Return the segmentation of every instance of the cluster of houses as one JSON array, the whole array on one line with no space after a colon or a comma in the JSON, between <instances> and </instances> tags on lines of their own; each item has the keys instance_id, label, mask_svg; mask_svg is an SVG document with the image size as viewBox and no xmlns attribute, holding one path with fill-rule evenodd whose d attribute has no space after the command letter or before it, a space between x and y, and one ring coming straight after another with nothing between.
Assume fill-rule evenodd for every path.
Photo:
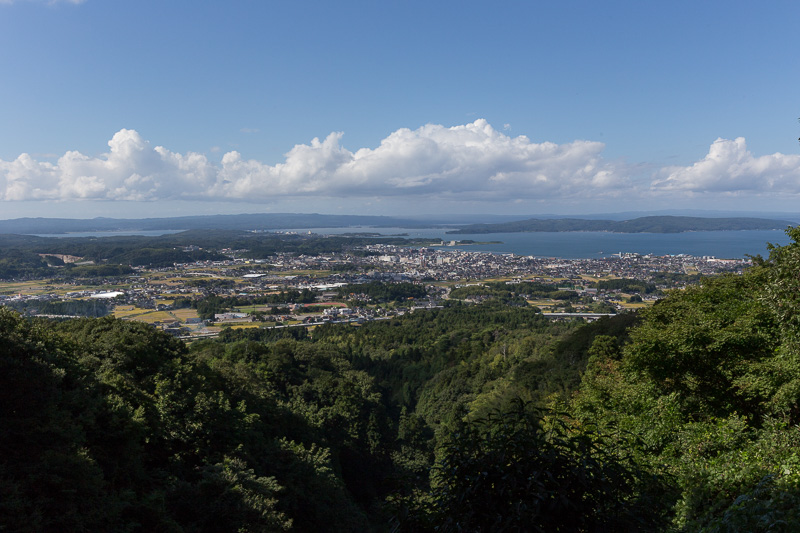
<instances>
[{"instance_id":1,"label":"cluster of houses","mask_svg":"<svg viewBox=\"0 0 800 533\"><path fill-rule=\"evenodd\" d=\"M446 289L430 284L435 281L461 281L500 277L545 281L554 279L580 280L582 276L616 277L649 281L662 272L712 274L727 272L740 272L750 264L750 260L723 260L712 257L662 256L619 253L611 257L572 260L423 247L415 248L374 243L347 252L310 255L278 254L266 259L248 259L246 250L231 251L231 259L224 261L208 261L157 269L161 274L159 279L149 279L144 274L101 280L106 290L80 290L59 297L54 293L0 295L0 303L94 298L142 309L170 310L171 306L162 301L183 297L232 296L260 295L282 291L310 289L316 293L319 302L328 302L338 297L337 289L343 285L380 281L405 281L427 284L433 297L446 295ZM283 321L294 320L309 321L372 320L403 312L405 310L376 310L369 308L330 308L313 317L301 305L295 305L289 313L275 318ZM227 312L215 316L217 323L251 321L247 313ZM158 325L165 329L199 326L202 321L191 319L163 321ZM200 285L184 281L190 276L215 282ZM586 289L583 294L598 299L597 290ZM425 305L436 305L435 300Z\"/></svg>"}]
</instances>

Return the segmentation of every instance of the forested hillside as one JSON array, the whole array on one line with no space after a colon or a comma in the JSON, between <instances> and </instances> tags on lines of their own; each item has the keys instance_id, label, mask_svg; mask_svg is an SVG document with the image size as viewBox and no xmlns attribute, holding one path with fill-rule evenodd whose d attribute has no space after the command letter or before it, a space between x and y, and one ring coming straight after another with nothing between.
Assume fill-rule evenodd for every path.
<instances>
[{"instance_id":1,"label":"forested hillside","mask_svg":"<svg viewBox=\"0 0 800 533\"><path fill-rule=\"evenodd\" d=\"M796 531L800 526L800 257L800 230L792 229L792 244L774 249L744 275L713 278L694 288L672 292L650 309L590 323L552 322L535 309L493 302L476 305L457 304L357 326L326 325L310 330L228 330L217 339L185 344L142 324L105 318L50 322L24 319L8 309L0 311L0 530L23 531Z\"/></svg>"}]
</instances>

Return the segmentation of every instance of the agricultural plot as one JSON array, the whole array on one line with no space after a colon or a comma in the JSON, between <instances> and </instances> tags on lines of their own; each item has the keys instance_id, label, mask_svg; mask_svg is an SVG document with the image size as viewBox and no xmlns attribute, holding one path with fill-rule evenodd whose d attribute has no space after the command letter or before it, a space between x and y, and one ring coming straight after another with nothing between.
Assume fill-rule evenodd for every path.
<instances>
[{"instance_id":1,"label":"agricultural plot","mask_svg":"<svg viewBox=\"0 0 800 533\"><path fill-rule=\"evenodd\" d=\"M253 323L249 323L251 324L235 324L225 327L229 327L232 329L243 329L258 328L259 326L260 325Z\"/></svg>"},{"instance_id":2,"label":"agricultural plot","mask_svg":"<svg viewBox=\"0 0 800 533\"><path fill-rule=\"evenodd\" d=\"M174 317L184 322L190 318L199 318L196 309L187 308L185 309L178 309L170 311L170 314Z\"/></svg>"},{"instance_id":3,"label":"agricultural plot","mask_svg":"<svg viewBox=\"0 0 800 533\"><path fill-rule=\"evenodd\" d=\"M176 320L166 311L153 311L151 310L143 314L132 317L129 318L131 319L151 324L157 322L162 322L172 320Z\"/></svg>"},{"instance_id":4,"label":"agricultural plot","mask_svg":"<svg viewBox=\"0 0 800 533\"><path fill-rule=\"evenodd\" d=\"M626 302L620 302L621 307L628 309L639 309L643 308L648 307L653 303L647 301L645 302L632 302L634 303Z\"/></svg>"},{"instance_id":5,"label":"agricultural plot","mask_svg":"<svg viewBox=\"0 0 800 533\"><path fill-rule=\"evenodd\" d=\"M27 282L6 282L0 283L0 294L7 295L14 295L18 294L31 295L51 291L45 291L44 286L41 282L33 281L29 281Z\"/></svg>"},{"instance_id":6,"label":"agricultural plot","mask_svg":"<svg viewBox=\"0 0 800 533\"><path fill-rule=\"evenodd\" d=\"M140 308L130 305L125 305L121 306L117 306L114 310L114 317L124 319L130 318L150 312L151 310Z\"/></svg>"}]
</instances>

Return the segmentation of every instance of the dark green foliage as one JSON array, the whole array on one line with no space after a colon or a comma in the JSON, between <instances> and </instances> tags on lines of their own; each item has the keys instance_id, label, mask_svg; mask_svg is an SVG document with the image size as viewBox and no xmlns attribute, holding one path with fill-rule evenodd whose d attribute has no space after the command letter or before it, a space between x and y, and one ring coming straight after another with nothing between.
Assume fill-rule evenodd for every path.
<instances>
[{"instance_id":1,"label":"dark green foliage","mask_svg":"<svg viewBox=\"0 0 800 533\"><path fill-rule=\"evenodd\" d=\"M126 275L133 272L130 266L117 264L85 265L65 264L63 260L52 255L40 256L37 252L40 248L36 245L41 242L41 238L33 238L29 241L23 237L15 236L0 236L0 242L9 240L20 247L0 247L0 279L25 278L39 278L49 276L66 279L108 277ZM63 253L54 250L52 253ZM18 241L11 238L18 237Z\"/></svg>"},{"instance_id":2,"label":"dark green foliage","mask_svg":"<svg viewBox=\"0 0 800 533\"><path fill-rule=\"evenodd\" d=\"M770 393L767 384L759 377L761 364L772 355L775 345L774 318L753 293L753 274L747 277L724 277L708 282L701 288L692 288L661 302L646 313L647 320L634 334L634 342L626 360L631 371L646 376L664 395L673 394L684 412L699 416L724 416L734 412L756 418L764 415L763 405Z\"/></svg>"},{"instance_id":3,"label":"dark green foliage","mask_svg":"<svg viewBox=\"0 0 800 533\"><path fill-rule=\"evenodd\" d=\"M603 338L617 347L622 346L627 341L629 329L637 322L637 314L627 313L609 317L604 317L596 321L571 330L554 341L549 356L532 358L522 362L513 372L514 380L522 390L537 391L541 397L548 397L556 393L566 396L579 387L583 373L590 357L596 339Z\"/></svg>"},{"instance_id":4,"label":"dark green foliage","mask_svg":"<svg viewBox=\"0 0 800 533\"><path fill-rule=\"evenodd\" d=\"M161 248L150 248L144 247L131 250L112 256L113 261L134 266L167 267L171 267L177 263L186 263L206 259L220 259L221 257L215 254L192 252L194 253L186 253L177 249Z\"/></svg>"},{"instance_id":5,"label":"dark green foliage","mask_svg":"<svg viewBox=\"0 0 800 533\"><path fill-rule=\"evenodd\" d=\"M173 301L172 306L175 309L189 308L192 307L192 299L184 297L178 297Z\"/></svg>"},{"instance_id":6,"label":"dark green foliage","mask_svg":"<svg viewBox=\"0 0 800 533\"><path fill-rule=\"evenodd\" d=\"M800 488L797 477L776 479L776 475L767 475L750 491L737 497L731 505L718 517L712 520L703 530L708 533L736 533L746 531L751 533L772 532L790 532L795 531L800 523Z\"/></svg>"},{"instance_id":7,"label":"dark green foliage","mask_svg":"<svg viewBox=\"0 0 800 533\"><path fill-rule=\"evenodd\" d=\"M596 338L579 395L573 403L574 412L587 423L608 423L623 430L619 442L651 465L666 465L681 493L675 508L675 528L688 531L795 531L800 525L795 509L800 497L797 480L800 473L800 431L797 426L800 373L796 328L798 275L800 266L797 229L791 231L794 242L784 247L773 247L769 258L741 276L727 276L705 281L701 286L674 292L643 313L641 324L632 330L629 341L622 349L600 337Z\"/></svg>"},{"instance_id":8,"label":"dark green foliage","mask_svg":"<svg viewBox=\"0 0 800 533\"><path fill-rule=\"evenodd\" d=\"M128 265L113 264L91 265L81 265L67 264L64 269L55 273L57 277L72 278L88 278L109 277L129 275L135 271Z\"/></svg>"},{"instance_id":9,"label":"dark green foliage","mask_svg":"<svg viewBox=\"0 0 800 533\"><path fill-rule=\"evenodd\" d=\"M566 360L570 362L578 363L581 373L596 337L601 335L613 337L620 346L626 342L631 328L639 322L639 315L635 313L625 313L610 317L603 317L598 320L579 328L557 341L554 347L554 354L557 358Z\"/></svg>"},{"instance_id":10,"label":"dark green foliage","mask_svg":"<svg viewBox=\"0 0 800 533\"><path fill-rule=\"evenodd\" d=\"M484 300L489 299L498 301L506 305L515 305L528 306L526 300L511 290L509 286L497 286L493 284L491 285L473 285L462 287L451 290L449 297L453 299L473 299Z\"/></svg>"},{"instance_id":11,"label":"dark green foliage","mask_svg":"<svg viewBox=\"0 0 800 533\"><path fill-rule=\"evenodd\" d=\"M551 293L549 297L556 300L561 300L578 301L580 298L576 292L567 290L558 290Z\"/></svg>"},{"instance_id":12,"label":"dark green foliage","mask_svg":"<svg viewBox=\"0 0 800 533\"><path fill-rule=\"evenodd\" d=\"M201 278L197 279L191 279L185 282L186 287L193 287L207 290L216 289L229 289L235 287L235 282L231 279L209 278Z\"/></svg>"},{"instance_id":13,"label":"dark green foliage","mask_svg":"<svg viewBox=\"0 0 800 533\"><path fill-rule=\"evenodd\" d=\"M641 314L622 314L591 323L551 322L537 310L493 301L471 306L452 301L444 309L424 310L355 327L330 325L314 328L225 330L219 338L186 345L145 325L104 318L61 322L27 321L5 309L0 314L0 529L49 531L386 531L797 531L800 500L800 276L800 231L789 246L776 248L744 275L706 279L701 286L674 292ZM555 286L486 284L485 293L514 298L555 292ZM232 308L252 300L211 296L193 303L205 313ZM312 297L299 292L281 294L282 302ZM540 406L569 411L542 417Z\"/></svg>"},{"instance_id":14,"label":"dark green foliage","mask_svg":"<svg viewBox=\"0 0 800 533\"><path fill-rule=\"evenodd\" d=\"M427 292L424 286L407 282L395 283L388 283L376 281L362 284L352 284L343 286L338 289L338 293L340 297L346 297L351 294L358 295L365 295L367 301L378 302L392 302L401 301L413 298L422 298L426 296Z\"/></svg>"},{"instance_id":15,"label":"dark green foliage","mask_svg":"<svg viewBox=\"0 0 800 533\"><path fill-rule=\"evenodd\" d=\"M385 390L393 403L409 407L430 424L437 425L461 416L464 408L474 402L485 407L525 392L516 391L509 379L516 367L531 358L542 359L546 368L556 363L550 356L550 346L554 336L576 328L577 324L552 323L534 309L485 304L478 306L456 306L445 309L414 312L400 320L370 322L361 327L345 329L329 326L318 327L314 332L314 339L319 342L333 343L348 351L355 365L373 375ZM554 391L536 392L536 401L542 401L545 394Z\"/></svg>"},{"instance_id":16,"label":"dark green foliage","mask_svg":"<svg viewBox=\"0 0 800 533\"><path fill-rule=\"evenodd\" d=\"M604 290L615 290L630 293L651 294L657 290L655 284L633 279L614 279L612 280L602 280L597 282L597 288Z\"/></svg>"},{"instance_id":17,"label":"dark green foliage","mask_svg":"<svg viewBox=\"0 0 800 533\"><path fill-rule=\"evenodd\" d=\"M651 531L664 522L668 501L663 498L665 491L660 482L626 457L609 453L602 436L589 432L573 432L558 420L544 421L538 413L517 402L514 410L492 413L483 418L460 424L439 446L433 474L431 491L419 507L411 509L400 528L406 530L454 532L564 531Z\"/></svg>"},{"instance_id":18,"label":"dark green foliage","mask_svg":"<svg viewBox=\"0 0 800 533\"><path fill-rule=\"evenodd\" d=\"M670 272L655 272L650 274L649 278L651 282L657 285L662 284L669 285L673 285L677 283L690 284L696 284L704 277L700 274L689 274Z\"/></svg>"},{"instance_id":19,"label":"dark green foliage","mask_svg":"<svg viewBox=\"0 0 800 533\"><path fill-rule=\"evenodd\" d=\"M526 299L533 298L549 298L563 300L577 301L581 298L576 292L567 290L558 290L556 284L547 284L535 282L508 283L503 282L490 282L477 285L470 285L453 289L450 293L450 298L459 299L465 299L477 297L482 297L494 299L506 304L526 304Z\"/></svg>"},{"instance_id":20,"label":"dark green foliage","mask_svg":"<svg viewBox=\"0 0 800 533\"><path fill-rule=\"evenodd\" d=\"M101 317L106 316L112 312L106 302L99 299L90 299L87 300L48 301L38 306L38 314L49 315L68 315L90 317Z\"/></svg>"},{"instance_id":21,"label":"dark green foliage","mask_svg":"<svg viewBox=\"0 0 800 533\"><path fill-rule=\"evenodd\" d=\"M232 343L238 341L272 342L281 339L303 340L309 338L308 329L301 327L294 327L281 329L267 328L245 328L241 329L225 328L220 334L218 338L222 343Z\"/></svg>"},{"instance_id":22,"label":"dark green foliage","mask_svg":"<svg viewBox=\"0 0 800 533\"><path fill-rule=\"evenodd\" d=\"M102 474L96 462L84 452L86 436L80 417L91 416L96 404L101 401L91 389L91 380L72 358L65 356L58 341L43 325L24 322L11 312L0 308L0 425L3 429L0 433L0 528L19 531L54 531L59 527L70 530L107 528L111 522L99 511L109 504L103 489Z\"/></svg>"},{"instance_id":23,"label":"dark green foliage","mask_svg":"<svg viewBox=\"0 0 800 533\"><path fill-rule=\"evenodd\" d=\"M38 276L50 270L46 261L36 253L12 248L0 249L0 279L26 278L30 278Z\"/></svg>"},{"instance_id":24,"label":"dark green foliage","mask_svg":"<svg viewBox=\"0 0 800 533\"><path fill-rule=\"evenodd\" d=\"M294 392L289 398L258 377L258 369L233 357L215 357L203 349L188 355L183 344L144 325L107 319L59 323L25 322L7 310L0 310L0 475L0 526L9 530L68 531L88 530L277 531L293 525L298 530L364 531L366 523L363 513L356 507L341 478L350 462L360 465L380 465L380 457L369 454L385 435L378 396L370 396L369 379L352 373L318 350L299 353L295 344L276 348L301 372L290 385L282 376L273 383ZM293 397L303 401L289 409ZM303 384L314 375L314 387ZM327 404L330 413L319 419Z\"/></svg>"},{"instance_id":25,"label":"dark green foliage","mask_svg":"<svg viewBox=\"0 0 800 533\"><path fill-rule=\"evenodd\" d=\"M204 319L213 319L215 314L221 313L244 306L267 304L304 303L311 303L316 301L316 293L312 290L305 288L301 290L292 289L278 293L261 296L238 296L226 297L215 295L211 295L204 298L192 300L191 305L198 310L198 315Z\"/></svg>"},{"instance_id":26,"label":"dark green foliage","mask_svg":"<svg viewBox=\"0 0 800 533\"><path fill-rule=\"evenodd\" d=\"M193 306L197 309L198 315L201 319L208 320L214 318L216 314L224 313L230 309L230 303L223 297L213 295L208 297L195 301Z\"/></svg>"}]
</instances>

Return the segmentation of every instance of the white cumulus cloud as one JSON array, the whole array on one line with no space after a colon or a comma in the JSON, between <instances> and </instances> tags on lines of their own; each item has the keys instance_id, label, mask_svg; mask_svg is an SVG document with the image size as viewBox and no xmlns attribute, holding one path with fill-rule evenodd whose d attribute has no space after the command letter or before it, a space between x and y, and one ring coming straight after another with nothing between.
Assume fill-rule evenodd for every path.
<instances>
[{"instance_id":1,"label":"white cumulus cloud","mask_svg":"<svg viewBox=\"0 0 800 533\"><path fill-rule=\"evenodd\" d=\"M143 200L179 197L199 186L208 189L215 174L213 167L203 155L192 153L184 155L174 154L161 147L152 148L136 131L123 129L116 133L108 143L110 151L100 157L90 157L75 151L69 151L59 158L56 163L38 162L27 154L23 154L13 161L8 162L0 160L0 198L7 200L68 200L72 199Z\"/></svg>"},{"instance_id":2,"label":"white cumulus cloud","mask_svg":"<svg viewBox=\"0 0 800 533\"><path fill-rule=\"evenodd\" d=\"M662 169L659 176L653 183L653 189L693 193L719 192L728 193L800 193L800 156L777 153L756 157L747 150L745 138L740 137L734 140L718 138L711 146L708 153L703 159L685 167L669 167Z\"/></svg>"},{"instance_id":3,"label":"white cumulus cloud","mask_svg":"<svg viewBox=\"0 0 800 533\"><path fill-rule=\"evenodd\" d=\"M415 196L495 200L613 195L630 185L620 165L602 159L603 143L580 140L565 144L531 142L526 136L510 137L496 130L483 119L468 124L451 127L429 124L414 130L402 128L392 133L375 148L362 148L352 152L341 144L343 133L334 132L322 140L315 138L308 144L295 145L286 155L283 162L273 165L243 157L236 151L225 153L219 164L198 153L176 153L160 146L153 147L134 130L120 129L108 143L110 151L97 158L72 151L65 154L55 163L41 162L24 153L12 161L0 161L0 200L62 199L147 200L177 199L244 200L269 200L287 196Z\"/></svg>"}]
</instances>

